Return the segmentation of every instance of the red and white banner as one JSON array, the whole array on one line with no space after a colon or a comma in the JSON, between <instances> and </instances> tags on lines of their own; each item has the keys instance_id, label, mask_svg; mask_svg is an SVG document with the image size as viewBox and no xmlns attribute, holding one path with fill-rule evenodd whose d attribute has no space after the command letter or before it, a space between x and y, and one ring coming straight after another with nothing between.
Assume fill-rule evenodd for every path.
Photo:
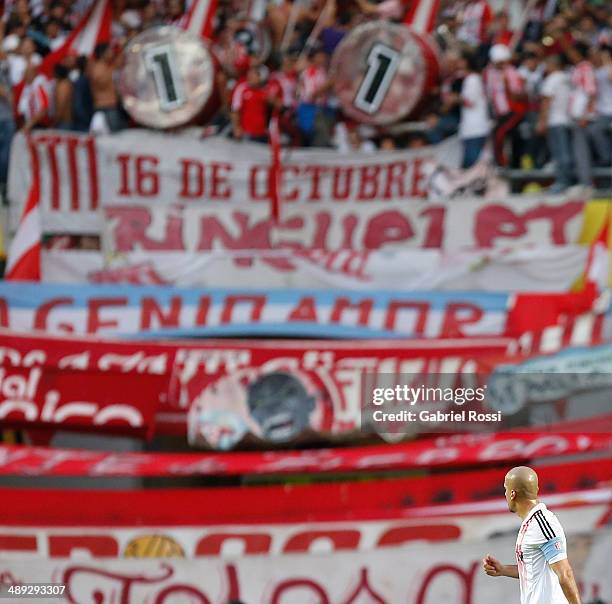
<instances>
[{"instance_id":1,"label":"red and white banner","mask_svg":"<svg viewBox=\"0 0 612 604\"><path fill-rule=\"evenodd\" d=\"M476 200L456 200L444 202L392 201L371 204L347 200L340 204L286 204L280 222L273 219L266 205L240 206L203 204L183 205L161 204L138 205L110 204L104 208L103 242L106 253L123 253L138 250L150 252L170 251L195 252L251 250L277 252L285 250L307 254L320 250L349 250L356 251L416 248L441 248L446 249L503 247L530 244L534 246L566 245L578 240L583 218L585 202L536 199L508 198L497 203L487 203Z\"/></svg>"},{"instance_id":2,"label":"red and white banner","mask_svg":"<svg viewBox=\"0 0 612 604\"><path fill-rule=\"evenodd\" d=\"M479 432L519 425L525 428L542 421L537 414L523 413L518 425L512 415L535 402L551 406L547 423L561 430L601 432L606 424L587 425L595 417L602 418L606 411L601 405L581 406L581 416L573 405L556 406L560 399L571 401L576 392L586 390L583 381L546 384L552 395L524 396L528 390L510 391L503 379L513 373L513 385L521 385L521 370L528 373L533 359L522 365L509 366L525 360L512 339L492 338L396 342L391 350L387 341L359 342L270 342L210 341L203 343L173 342L157 344L21 334L9 331L0 334L0 424L107 430L133 430L143 435L152 431L154 412L157 431L189 436L191 443L221 449L232 448L244 439L256 442L293 442L297 437L328 441L331 437L357 439L362 432L394 441L433 430L440 432L446 424L400 423L391 431L386 423L364 424L364 410L370 410L374 389L394 383L454 390L488 386L484 402L476 405L480 411L504 411L496 425L478 426ZM594 371L607 375L610 354L606 346L589 349L588 359L579 351L572 357L543 357L546 368L562 362L567 374L588 362ZM427 410L446 409L453 401L427 403ZM605 387L607 382L591 380L590 392ZM512 410L501 404L511 393ZM495 366L505 362L504 371L498 376ZM571 427L577 419L587 420L587 424ZM278 398L278 390L292 394ZM491 382L491 375L501 380Z\"/></svg>"},{"instance_id":3,"label":"red and white banner","mask_svg":"<svg viewBox=\"0 0 612 604\"><path fill-rule=\"evenodd\" d=\"M612 449L612 433L602 431L601 433L507 433L446 436L412 442L364 447L287 451L212 453L115 453L9 445L0 445L0 475L101 476L173 476L206 475L281 474L410 469L442 468L497 463L515 463L535 458L555 457L593 452L609 453ZM610 426L609 416L606 425Z\"/></svg>"},{"instance_id":4,"label":"red and white banner","mask_svg":"<svg viewBox=\"0 0 612 604\"><path fill-rule=\"evenodd\" d=\"M4 508L1 527L18 527L74 527L74 518L78 515L79 527L130 527L143 526L168 528L226 526L236 530L245 526L262 529L262 525L276 525L268 547L259 553L279 553L285 550L286 540L277 540L278 525L293 524L291 535L304 530L303 523L314 524L331 531L341 523L361 521L357 527L365 527L368 521L376 521L379 531L374 537L368 529L353 545L357 549L391 543L392 534L386 535L385 520L408 522L409 532L394 531L396 544L418 538L442 538L440 525L451 524L444 538L465 540L489 537L494 529L484 521L494 514L497 527L508 517L504 499L498 495L508 467L496 459L497 468L441 472L439 467L434 473L420 472L412 478L329 481L307 483L249 486L247 498L243 486L188 489L81 490L77 501L70 490L54 489L39 489L35 498L29 497L27 489L5 488L0 491ZM612 455L590 465L580 461L551 464L549 459L530 461L542 476L544 498L558 509L577 508L585 510L581 528L594 528L607 522L612 494L609 483L612 467ZM24 459L21 467L9 461L10 470L23 476L40 475L34 458L28 462ZM416 523L425 518L443 518L434 530L415 531ZM36 550L37 545L25 538L21 545L23 552ZM0 557L11 550L11 546L0 537ZM63 554L50 544L49 554L56 557ZM218 540L218 551L208 553L221 553L225 540ZM303 540L303 551L309 551L310 540ZM92 550L93 555L103 555L102 551ZM187 547L193 556L198 549ZM463 521L448 523L450 517ZM581 527L568 525L572 532ZM119 549L107 555L120 555ZM585 485L590 485L590 491L582 490ZM248 548L246 554L256 553Z\"/></svg>"},{"instance_id":5,"label":"red and white banner","mask_svg":"<svg viewBox=\"0 0 612 604\"><path fill-rule=\"evenodd\" d=\"M100 604L182 601L203 604L223 604L230 601L243 601L249 604L355 604L359 602L423 604L434 602L463 602L473 604L487 604L517 600L519 593L518 581L487 577L482 570L482 557L488 553L504 561L514 559L515 534L500 538L466 543L416 543L366 552L330 552L323 547L317 554L286 554L278 556L253 556L224 561L211 557L194 560L181 560L184 554L171 538L160 537L135 543L128 553L129 557L152 557L157 549L168 552L166 560L111 560L75 558L71 560L7 559L0 561L0 573L4 584L53 582L65 585L67 602L77 603L94 601ZM602 530L569 539L568 548L586 602L595 595L605 599L612 597L612 576L609 571L608 558L612 543L612 531Z\"/></svg>"},{"instance_id":6,"label":"red and white banner","mask_svg":"<svg viewBox=\"0 0 612 604\"><path fill-rule=\"evenodd\" d=\"M360 251L290 250L248 251L214 250L196 253L176 251L134 251L112 254L93 251L67 250L45 250L42 257L43 281L55 283L128 283L140 285L168 285L180 287L232 287L237 283L246 288L303 288L369 290L392 289L410 291L428 290L529 291L568 292L584 274L589 248L576 245L550 247L526 247L521 249L461 250L452 252L435 249L391 249Z\"/></svg>"},{"instance_id":7,"label":"red and white banner","mask_svg":"<svg viewBox=\"0 0 612 604\"><path fill-rule=\"evenodd\" d=\"M30 143L29 147L32 165L32 180L26 203L16 232L11 244L7 260L5 279L10 280L23 280L38 281L41 277L41 258L42 238L43 234L40 207L40 185L38 157Z\"/></svg>"},{"instance_id":8,"label":"red and white banner","mask_svg":"<svg viewBox=\"0 0 612 604\"><path fill-rule=\"evenodd\" d=\"M113 342L92 341L86 348L81 340L19 337L11 334L0 337L0 425L4 426L103 431L143 436L152 435L154 428L154 420L160 401L167 394L175 353L168 349L156 349L154 345L148 345L146 350L136 345Z\"/></svg>"},{"instance_id":9,"label":"red and white banner","mask_svg":"<svg viewBox=\"0 0 612 604\"><path fill-rule=\"evenodd\" d=\"M270 154L268 146L249 143L239 143L223 138L200 139L195 132L177 136L139 129L98 137L55 131L45 131L32 135L40 166L41 202L44 230L53 232L98 233L102 224L97 208L101 204L162 204L213 202L218 206L260 204L269 214L271 201ZM456 138L437 146L378 155L356 153L344 154L329 150L297 150L284 157L280 185L283 204L331 202L345 203L349 199L362 203L423 198L427 196L429 179L440 163L455 165L460 154ZM12 210L10 226L15 227L31 180L29 162L25 159L26 139L19 134L13 139L8 187Z\"/></svg>"}]
</instances>

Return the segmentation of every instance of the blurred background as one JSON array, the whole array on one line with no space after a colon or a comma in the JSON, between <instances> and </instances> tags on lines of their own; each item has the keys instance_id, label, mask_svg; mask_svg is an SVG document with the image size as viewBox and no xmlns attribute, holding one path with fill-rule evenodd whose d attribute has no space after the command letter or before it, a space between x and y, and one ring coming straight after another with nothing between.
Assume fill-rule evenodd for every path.
<instances>
[{"instance_id":1,"label":"blurred background","mask_svg":"<svg viewBox=\"0 0 612 604\"><path fill-rule=\"evenodd\" d=\"M612 209L612 7L599 0L158 0L6 0L0 3L0 252L4 274L0 289L0 594L17 585L48 582L66 586L60 598L72 603L345 604L486 604L519 600L519 582L486 577L480 565L486 553L512 564L519 519L507 510L502 480L512 466L530 464L540 475L541 499L558 515L568 537L569 553L586 604L612 604L612 330L610 254ZM475 421L454 421L447 413L464 410L478 414Z\"/></svg>"}]
</instances>

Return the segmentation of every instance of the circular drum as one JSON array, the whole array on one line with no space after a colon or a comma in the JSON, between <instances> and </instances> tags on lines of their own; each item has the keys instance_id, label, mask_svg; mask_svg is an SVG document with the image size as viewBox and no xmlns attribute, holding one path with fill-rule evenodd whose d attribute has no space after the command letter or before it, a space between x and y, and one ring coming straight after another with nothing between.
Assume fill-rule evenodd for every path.
<instances>
[{"instance_id":1,"label":"circular drum","mask_svg":"<svg viewBox=\"0 0 612 604\"><path fill-rule=\"evenodd\" d=\"M378 125L391 124L410 114L429 91L437 80L439 72L437 53L433 44L429 38L415 32L404 26L381 21L376 21L359 26L345 37L334 52L331 68L335 92L343 111L347 116L360 122Z\"/></svg>"},{"instance_id":2,"label":"circular drum","mask_svg":"<svg viewBox=\"0 0 612 604\"><path fill-rule=\"evenodd\" d=\"M162 129L171 128L186 124L200 113L213 93L214 83L214 67L210 52L201 38L174 26L163 26L145 30L129 42L124 51L123 65L119 74L118 87L125 108L135 121L149 127Z\"/></svg>"}]
</instances>

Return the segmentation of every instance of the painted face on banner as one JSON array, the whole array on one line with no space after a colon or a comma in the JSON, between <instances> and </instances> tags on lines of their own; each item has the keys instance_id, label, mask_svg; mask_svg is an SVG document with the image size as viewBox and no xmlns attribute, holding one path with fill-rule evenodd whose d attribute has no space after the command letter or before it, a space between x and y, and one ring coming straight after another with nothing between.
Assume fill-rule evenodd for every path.
<instances>
[{"instance_id":1,"label":"painted face on banner","mask_svg":"<svg viewBox=\"0 0 612 604\"><path fill-rule=\"evenodd\" d=\"M394 123L408 115L422 99L433 81L437 78L438 66L435 51L431 42L404 26L381 21L375 21L357 27L346 36L335 50L331 65L335 93L345 114L360 122L381 125Z\"/></svg>"},{"instance_id":2,"label":"painted face on banner","mask_svg":"<svg viewBox=\"0 0 612 604\"><path fill-rule=\"evenodd\" d=\"M292 439L310 426L310 415L315 407L315 398L307 393L306 389L297 376L287 373L277 372L262 376L248 386L248 403L251 416L260 427L265 439L275 442L284 442Z\"/></svg>"},{"instance_id":3,"label":"painted face on banner","mask_svg":"<svg viewBox=\"0 0 612 604\"><path fill-rule=\"evenodd\" d=\"M319 384L315 384L315 376L302 371L288 370L261 370L254 368L246 368L217 379L204 388L191 404L188 415L188 440L193 445L206 444L214 448L226 450L232 448L249 435L265 441L278 443L290 441L308 429L321 430L325 420L324 408L331 406Z\"/></svg>"},{"instance_id":4,"label":"painted face on banner","mask_svg":"<svg viewBox=\"0 0 612 604\"><path fill-rule=\"evenodd\" d=\"M214 67L210 52L202 39L177 27L163 26L148 29L131 40L124 51L124 60L119 76L118 88L125 108L135 121L145 126L162 129L175 127L186 124L201 112L212 95L214 84Z\"/></svg>"}]
</instances>

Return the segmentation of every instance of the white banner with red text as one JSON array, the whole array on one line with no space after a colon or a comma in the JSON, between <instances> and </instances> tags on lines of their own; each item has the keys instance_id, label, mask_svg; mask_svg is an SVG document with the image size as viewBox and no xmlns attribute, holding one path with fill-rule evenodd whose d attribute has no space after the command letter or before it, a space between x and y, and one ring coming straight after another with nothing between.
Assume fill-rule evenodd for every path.
<instances>
[{"instance_id":1,"label":"white banner with red text","mask_svg":"<svg viewBox=\"0 0 612 604\"><path fill-rule=\"evenodd\" d=\"M370 203L348 200L341 204L315 203L289 204L279 221L274 221L265 205L246 206L203 204L108 204L103 209L103 245L108 254L136 251L164 251L203 252L216 250L245 251L292 251L307 254L320 250L333 251L346 250L359 251L416 248L441 248L451 250L459 248L486 248L525 245L567 245L577 241L581 232L585 202L573 200L510 197L498 202L485 202L477 200L454 200L442 202L398 201Z\"/></svg>"},{"instance_id":2,"label":"white banner with red text","mask_svg":"<svg viewBox=\"0 0 612 604\"><path fill-rule=\"evenodd\" d=\"M595 316L577 333L573 332L574 323L585 313L605 313L608 302L605 296L598 298L594 286L575 293L512 294L497 292L394 291L390 290L359 292L347 290L277 289L183 289L169 287L104 284L89 285L29 283L0 281L0 326L19 331L41 330L58 333L133 336L240 336L331 338L435 338L493 336L517 337L554 326L566 325L568 340L562 344L584 344L593 342L597 322Z\"/></svg>"},{"instance_id":3,"label":"white banner with red text","mask_svg":"<svg viewBox=\"0 0 612 604\"><path fill-rule=\"evenodd\" d=\"M499 539L466 543L412 544L366 552L343 552L244 557L224 560L211 557L194 560L181 560L182 552L165 541L171 558L164 560L109 560L81 558L52 560L36 559L4 559L0 561L0 571L5 587L22 583L57 583L65 585L65 599L76 604L94 601L103 604L119 601L128 604L179 602L198 604L224 604L230 601L243 601L249 604L354 604L361 602L423 604L435 602L486 604L516 600L519 596L519 582L487 577L481 569L483 556L489 553L503 560L514 557L515 536L506 536ZM608 530L588 531L569 539L568 548L585 601L596 595L605 599L612 597L612 576L609 572L608 559L612 543L612 532ZM136 542L129 555L148 556L145 545Z\"/></svg>"},{"instance_id":4,"label":"white banner with red text","mask_svg":"<svg viewBox=\"0 0 612 604\"><path fill-rule=\"evenodd\" d=\"M252 143L239 143L220 137L201 139L193 131L178 135L137 129L100 137L57 131L34 132L29 138L19 133L12 143L8 190L12 206L12 228L16 226L31 180L32 155L36 154L40 168L41 202L44 229L53 232L96 233L102 225L98 209L105 204L138 204L210 202L222 206L226 204L259 204L269 214L271 201L270 182L271 159L269 146ZM461 153L458 139L453 138L436 146L374 155L359 153L341 153L325 149L288 151L284 153L281 180L281 195L285 203L345 202L350 199L362 203L427 197L433 178L443 191L449 192L439 168L457 166Z\"/></svg>"},{"instance_id":5,"label":"white banner with red text","mask_svg":"<svg viewBox=\"0 0 612 604\"><path fill-rule=\"evenodd\" d=\"M291 150L283 159L281 221L274 234L277 239L285 236L308 248L375 249L388 240L412 247L486 247L511 243L564 244L577 242L585 200L555 197L513 198L504 193L492 199L451 199L448 192L434 196L435 203L421 201L433 187L433 180L440 177L439 164L452 165L460 155L455 138L437 146L375 155L356 153L342 154L328 150ZM212 210L206 229L231 230L233 238L260 250L274 223L270 210L270 150L264 145L237 143L221 138L203 139L187 134L180 137L158 132L134 130L101 137L49 131L34 133L29 139L18 133L13 142L8 189L11 202L10 225L15 230L31 183L32 153L37 155L40 174L40 203L44 233L99 234L105 221L99 210L107 206L140 206L147 209L172 205L201 206L204 201ZM191 234L190 247L207 242ZM259 245L254 245L253 226L257 226Z\"/></svg>"},{"instance_id":6,"label":"white banner with red text","mask_svg":"<svg viewBox=\"0 0 612 604\"><path fill-rule=\"evenodd\" d=\"M576 245L550 247L527 247L522 249L466 250L451 252L434 249L399 249L361 251L343 250L330 252L322 250L298 251L283 250L251 251L214 250L206 252L158 251L134 251L106 254L94 251L64 250L45 250L42 255L42 280L49 283L127 283L141 285L166 285L180 287L232 287L237 283L246 288L307 288L365 290L394 289L400 291L439 290L505 291L539 291L556 292L569 291L584 274L589 248ZM599 285L607 288L607 274Z\"/></svg>"}]
</instances>

